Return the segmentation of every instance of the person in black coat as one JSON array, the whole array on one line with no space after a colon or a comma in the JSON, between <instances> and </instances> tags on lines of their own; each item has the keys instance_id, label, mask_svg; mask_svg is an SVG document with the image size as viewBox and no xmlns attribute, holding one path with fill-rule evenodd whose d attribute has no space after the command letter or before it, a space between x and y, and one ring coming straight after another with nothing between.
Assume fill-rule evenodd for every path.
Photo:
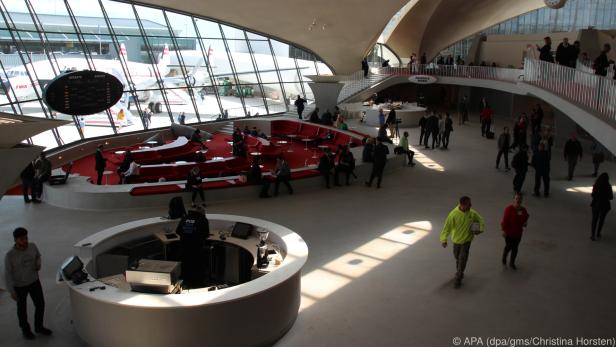
<instances>
[{"instance_id":1,"label":"person in black coat","mask_svg":"<svg viewBox=\"0 0 616 347\"><path fill-rule=\"evenodd\" d=\"M307 103L307 100L302 98L300 95L297 95L297 99L295 100L294 105L296 106L299 119L300 120L302 120L302 114L305 107L304 106L305 103Z\"/></svg>"},{"instance_id":2,"label":"person in black coat","mask_svg":"<svg viewBox=\"0 0 616 347\"><path fill-rule=\"evenodd\" d=\"M23 195L25 203L36 202L40 202L36 197L35 192L35 169L31 161L24 169L21 173L20 176L22 183L22 187Z\"/></svg>"},{"instance_id":3,"label":"person in black coat","mask_svg":"<svg viewBox=\"0 0 616 347\"><path fill-rule=\"evenodd\" d=\"M200 207L194 209L190 209L187 214L182 217L176 229L176 233L180 236L181 256L181 275L185 286L189 288L198 288L204 285L204 281L206 277L204 245L209 235L209 222L206 217L204 208Z\"/></svg>"},{"instance_id":4,"label":"person in black coat","mask_svg":"<svg viewBox=\"0 0 616 347\"><path fill-rule=\"evenodd\" d=\"M373 156L374 152L374 139L372 138L367 138L365 142L364 147L362 153L362 161L365 162L373 162L374 158Z\"/></svg>"},{"instance_id":5,"label":"person in black coat","mask_svg":"<svg viewBox=\"0 0 616 347\"><path fill-rule=\"evenodd\" d=\"M535 170L535 180L534 191L533 195L539 198L540 194L541 183L543 180L544 190L544 196L547 197L549 196L550 181L549 173L550 169L550 158L549 154L545 148L544 144L538 144L538 149L533 155L532 161L532 165Z\"/></svg>"},{"instance_id":6,"label":"person in black coat","mask_svg":"<svg viewBox=\"0 0 616 347\"><path fill-rule=\"evenodd\" d=\"M367 60L367 58L364 58L361 63L362 68L364 75L364 77L366 77L368 76L369 66Z\"/></svg>"},{"instance_id":7,"label":"person in black coat","mask_svg":"<svg viewBox=\"0 0 616 347\"><path fill-rule=\"evenodd\" d=\"M419 121L420 133L419 144L420 146L423 142L424 136L426 136L426 127L428 118L427 114L424 113L422 117Z\"/></svg>"},{"instance_id":8,"label":"person in black coat","mask_svg":"<svg viewBox=\"0 0 616 347\"><path fill-rule=\"evenodd\" d=\"M232 136L233 146L232 144L233 150L233 155L236 156L241 157L245 157L246 155L245 145L243 133L238 126Z\"/></svg>"},{"instance_id":9,"label":"person in black coat","mask_svg":"<svg viewBox=\"0 0 616 347\"><path fill-rule=\"evenodd\" d=\"M309 118L309 122L313 123L318 124L320 123L320 119L318 113L319 115L319 109L317 108L315 108L313 112L310 114Z\"/></svg>"},{"instance_id":10,"label":"person in black coat","mask_svg":"<svg viewBox=\"0 0 616 347\"><path fill-rule=\"evenodd\" d=\"M453 122L448 112L446 114L444 129L444 130L442 138L443 149L447 149L449 144L450 134L453 130Z\"/></svg>"},{"instance_id":11,"label":"person in black coat","mask_svg":"<svg viewBox=\"0 0 616 347\"><path fill-rule=\"evenodd\" d=\"M186 186L187 190L191 191L192 195L191 199L193 207L196 207L196 199L198 193L202 201L202 205L205 206L205 202L204 193L202 186L202 179L200 170L199 166L194 166L190 171L187 176L187 181Z\"/></svg>"},{"instance_id":12,"label":"person in black coat","mask_svg":"<svg viewBox=\"0 0 616 347\"><path fill-rule=\"evenodd\" d=\"M377 143L374 150L374 160L371 175L369 180L365 182L366 186L370 187L375 177L377 178L377 188L380 188L381 186L383 172L387 161L387 156L389 153L389 149L381 140L377 138Z\"/></svg>"},{"instance_id":13,"label":"person in black coat","mask_svg":"<svg viewBox=\"0 0 616 347\"><path fill-rule=\"evenodd\" d=\"M526 146L521 146L519 150L513 158L511 164L515 171L515 175L513 181L513 187L515 193L521 193L522 188L527 172L529 163L528 162L528 155Z\"/></svg>"},{"instance_id":14,"label":"person in black coat","mask_svg":"<svg viewBox=\"0 0 616 347\"><path fill-rule=\"evenodd\" d=\"M95 153L95 169L97 173L97 185L101 185L102 181L103 174L105 170L106 164L107 159L103 156L103 145L99 144Z\"/></svg>"},{"instance_id":15,"label":"person in black coat","mask_svg":"<svg viewBox=\"0 0 616 347\"><path fill-rule=\"evenodd\" d=\"M330 190L330 177L331 171L334 166L334 159L331 151L328 147L321 157L319 161L318 170L323 177L326 184L326 188Z\"/></svg>"},{"instance_id":16,"label":"person in black coat","mask_svg":"<svg viewBox=\"0 0 616 347\"><path fill-rule=\"evenodd\" d=\"M270 198L269 192L270 182L267 178L263 177L261 169L259 165L259 160L256 156L248 174L247 180L249 184L261 185L261 189L259 195L260 198Z\"/></svg>"},{"instance_id":17,"label":"person in black coat","mask_svg":"<svg viewBox=\"0 0 616 347\"><path fill-rule=\"evenodd\" d=\"M566 142L564 152L564 158L568 163L568 180L572 180L574 173L575 167L578 161L578 156L581 161L583 152L581 144L574 134L571 134L570 139Z\"/></svg>"},{"instance_id":18,"label":"person in black coat","mask_svg":"<svg viewBox=\"0 0 616 347\"><path fill-rule=\"evenodd\" d=\"M543 47L539 47L539 45L536 46L538 51L540 52L539 59L542 61L553 63L554 61L551 51L551 39L549 36L544 38L544 43L545 43Z\"/></svg>"},{"instance_id":19,"label":"person in black coat","mask_svg":"<svg viewBox=\"0 0 616 347\"><path fill-rule=\"evenodd\" d=\"M509 161L508 157L511 143L511 137L509 133L509 128L504 126L503 132L499 137L497 143L498 148L498 152L496 160L496 169L499 169L500 161L502 156L504 156L505 166L506 170L509 171Z\"/></svg>"},{"instance_id":20,"label":"person in black coat","mask_svg":"<svg viewBox=\"0 0 616 347\"><path fill-rule=\"evenodd\" d=\"M347 146L343 146L338 159L338 164L335 168L334 179L334 184L337 186L341 186L339 179L339 173L341 172L345 174L346 180L346 186L350 185L350 177L355 167L355 161L354 157L352 153Z\"/></svg>"},{"instance_id":21,"label":"person in black coat","mask_svg":"<svg viewBox=\"0 0 616 347\"><path fill-rule=\"evenodd\" d=\"M610 201L613 200L613 192L612 187L609 181L609 177L607 173L602 173L596 180L591 194L592 200L591 204L592 210L591 236L590 238L594 241L596 235L596 239L601 239L601 231L604 224L605 218L611 207Z\"/></svg>"},{"instance_id":22,"label":"person in black coat","mask_svg":"<svg viewBox=\"0 0 616 347\"><path fill-rule=\"evenodd\" d=\"M430 148L428 145L428 143L430 135L432 135L432 148L433 150L436 143L439 131L438 120L439 122L438 118L435 113L432 113L430 117L429 116L426 122L426 131L424 139L424 145L426 149Z\"/></svg>"},{"instance_id":23,"label":"person in black coat","mask_svg":"<svg viewBox=\"0 0 616 347\"><path fill-rule=\"evenodd\" d=\"M603 49L599 56L595 59L594 64L595 73L596 75L605 76L607 75L607 70L609 67L609 60L607 55L611 49L611 45L607 43L605 43Z\"/></svg>"},{"instance_id":24,"label":"person in black coat","mask_svg":"<svg viewBox=\"0 0 616 347\"><path fill-rule=\"evenodd\" d=\"M129 168L132 161L133 161L132 154L130 150L128 150L124 153L124 157L122 162L116 171L119 177L120 181L121 182L123 178L122 173L128 171Z\"/></svg>"},{"instance_id":25,"label":"person in black coat","mask_svg":"<svg viewBox=\"0 0 616 347\"><path fill-rule=\"evenodd\" d=\"M555 61L560 65L566 66L570 66L571 61L574 54L574 47L569 44L568 38L564 38L562 43L560 43L557 47Z\"/></svg>"}]
</instances>

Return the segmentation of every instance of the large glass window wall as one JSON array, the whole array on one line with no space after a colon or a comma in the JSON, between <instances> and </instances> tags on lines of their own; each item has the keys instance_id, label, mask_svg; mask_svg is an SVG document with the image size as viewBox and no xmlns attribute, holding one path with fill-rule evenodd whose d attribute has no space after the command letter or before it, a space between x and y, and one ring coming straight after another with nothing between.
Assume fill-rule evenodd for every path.
<instances>
[{"instance_id":1,"label":"large glass window wall","mask_svg":"<svg viewBox=\"0 0 616 347\"><path fill-rule=\"evenodd\" d=\"M227 117L232 118L287 112L297 95L303 95L310 101L314 98L307 84L306 75L329 75L332 71L312 53L284 42L209 19L123 1L99 0L0 0L0 111L37 117L70 120L70 124L40 134L27 141L50 149L84 139L156 128L162 128L178 121L178 116L184 112L186 123L207 122ZM93 69L113 74L124 84L124 95L118 104L107 111L94 115L78 117L52 112L42 100L42 91L46 83L64 71Z\"/></svg>"},{"instance_id":2,"label":"large glass window wall","mask_svg":"<svg viewBox=\"0 0 616 347\"><path fill-rule=\"evenodd\" d=\"M591 27L602 30L616 29L616 0L568 0L564 7L560 9L553 9L544 7L510 19L486 29L474 35L506 35L563 32L576 31ZM444 50L455 56L459 55L464 59L470 48L473 38L469 37L455 43Z\"/></svg>"}]
</instances>

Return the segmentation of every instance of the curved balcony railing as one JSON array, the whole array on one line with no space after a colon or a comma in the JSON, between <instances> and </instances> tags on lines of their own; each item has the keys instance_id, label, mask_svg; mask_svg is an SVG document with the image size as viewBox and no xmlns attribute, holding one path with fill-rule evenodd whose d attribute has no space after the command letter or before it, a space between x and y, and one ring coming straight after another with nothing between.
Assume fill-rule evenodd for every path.
<instances>
[{"instance_id":1,"label":"curved balcony railing","mask_svg":"<svg viewBox=\"0 0 616 347\"><path fill-rule=\"evenodd\" d=\"M427 75L438 77L447 77L491 80L514 83L524 82L541 88L586 108L596 114L609 123L616 127L616 81L605 77L596 75L580 69L576 69L532 59L525 59L524 69L519 69L479 66L440 65L435 64L415 65L406 68L402 67L372 68L368 76L364 78L362 70L351 75L344 81L345 86L342 90L338 101L342 102L389 78L402 76Z\"/></svg>"},{"instance_id":2,"label":"curved balcony railing","mask_svg":"<svg viewBox=\"0 0 616 347\"><path fill-rule=\"evenodd\" d=\"M593 111L606 121L616 127L616 81L608 78L583 71L547 62L530 59L526 59L524 67L524 82L533 85L557 95Z\"/></svg>"}]
</instances>

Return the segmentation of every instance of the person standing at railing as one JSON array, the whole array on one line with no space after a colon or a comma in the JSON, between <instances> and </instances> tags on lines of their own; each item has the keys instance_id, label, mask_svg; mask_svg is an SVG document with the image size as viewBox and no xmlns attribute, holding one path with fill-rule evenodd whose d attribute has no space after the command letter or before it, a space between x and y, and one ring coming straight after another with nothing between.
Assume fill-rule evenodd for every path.
<instances>
[{"instance_id":1,"label":"person standing at railing","mask_svg":"<svg viewBox=\"0 0 616 347\"><path fill-rule=\"evenodd\" d=\"M420 64L423 65L427 64L427 59L425 51L421 56L420 59Z\"/></svg>"},{"instance_id":2,"label":"person standing at railing","mask_svg":"<svg viewBox=\"0 0 616 347\"><path fill-rule=\"evenodd\" d=\"M568 66L575 69L577 64L577 61L581 51L580 44L581 46L580 41L576 40L573 45L572 54L571 53L570 59L571 59Z\"/></svg>"},{"instance_id":3,"label":"person standing at railing","mask_svg":"<svg viewBox=\"0 0 616 347\"><path fill-rule=\"evenodd\" d=\"M566 142L564 150L564 158L568 163L568 180L571 181L573 177L575 168L577 164L579 158L580 161L582 159L583 151L581 144L574 133L572 133L569 140Z\"/></svg>"},{"instance_id":4,"label":"person standing at railing","mask_svg":"<svg viewBox=\"0 0 616 347\"><path fill-rule=\"evenodd\" d=\"M540 60L552 63L554 63L554 59L551 52L551 38L548 36L544 38L544 46L542 47L538 46L540 45L535 45L540 54L539 57Z\"/></svg>"},{"instance_id":5,"label":"person standing at railing","mask_svg":"<svg viewBox=\"0 0 616 347\"><path fill-rule=\"evenodd\" d=\"M596 75L605 76L607 75L607 70L610 64L609 60L607 55L611 49L611 45L607 43L603 45L603 49L598 57L595 59L594 64L595 73Z\"/></svg>"},{"instance_id":6,"label":"person standing at railing","mask_svg":"<svg viewBox=\"0 0 616 347\"><path fill-rule=\"evenodd\" d=\"M568 38L565 37L562 42L558 45L556 52L556 62L560 65L566 66L570 66L572 59L574 59L575 52L575 48L569 44Z\"/></svg>"}]
</instances>

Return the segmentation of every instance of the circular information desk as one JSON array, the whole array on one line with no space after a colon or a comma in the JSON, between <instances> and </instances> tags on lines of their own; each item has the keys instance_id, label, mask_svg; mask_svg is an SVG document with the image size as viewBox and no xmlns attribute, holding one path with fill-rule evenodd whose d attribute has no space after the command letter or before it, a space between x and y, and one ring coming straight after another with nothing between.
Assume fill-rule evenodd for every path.
<instances>
[{"instance_id":1,"label":"circular information desk","mask_svg":"<svg viewBox=\"0 0 616 347\"><path fill-rule=\"evenodd\" d=\"M262 346L271 345L285 334L293 324L297 316L300 303L301 270L307 260L308 252L307 245L299 235L284 227L264 220L234 215L208 214L211 235L209 240L242 248L251 254L255 262L252 271L255 276L247 282L226 288L210 291L206 288L184 290L178 294L151 294L131 291L122 274L99 276L108 265L109 259L102 257L115 247L155 235L163 235L174 231L179 221L159 217L133 221L101 231L75 244L75 254L82 260L90 281L77 285L67 281L69 291L74 327L81 338L91 346ZM269 230L268 247L279 251L265 269L256 269L258 230ZM236 238L228 235L224 240L219 237L221 230L228 234L236 222L251 224L254 229L247 239ZM92 289L104 285L105 289Z\"/></svg>"},{"instance_id":2,"label":"circular information desk","mask_svg":"<svg viewBox=\"0 0 616 347\"><path fill-rule=\"evenodd\" d=\"M396 109L396 118L402 122L399 125L400 128L404 128L417 127L420 120L426 112L426 108L418 106L414 103L403 103L401 109ZM386 104L381 104L383 105L364 106L363 109L366 113L365 121L367 125L379 127L379 108L383 108L386 120L390 110Z\"/></svg>"}]
</instances>

